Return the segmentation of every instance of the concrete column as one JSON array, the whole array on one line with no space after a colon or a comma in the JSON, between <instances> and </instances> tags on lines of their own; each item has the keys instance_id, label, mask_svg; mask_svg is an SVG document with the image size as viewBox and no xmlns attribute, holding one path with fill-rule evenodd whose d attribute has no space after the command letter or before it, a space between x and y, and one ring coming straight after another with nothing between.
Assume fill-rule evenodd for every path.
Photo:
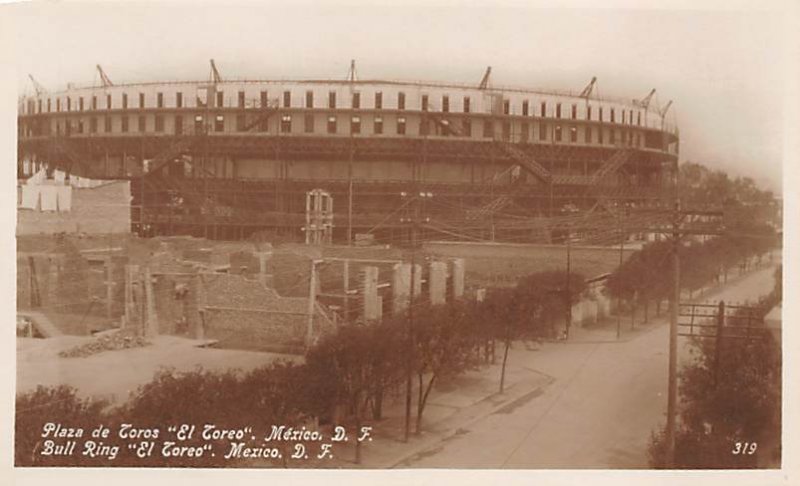
<instances>
[{"instance_id":1,"label":"concrete column","mask_svg":"<svg viewBox=\"0 0 800 486\"><path fill-rule=\"evenodd\" d=\"M580 325L583 321L583 306L580 302L572 306L572 325Z\"/></svg>"},{"instance_id":2,"label":"concrete column","mask_svg":"<svg viewBox=\"0 0 800 486\"><path fill-rule=\"evenodd\" d=\"M271 252L257 252L256 255L259 261L259 274L258 278L262 285L268 286L272 283L268 277L268 261L271 256Z\"/></svg>"},{"instance_id":3,"label":"concrete column","mask_svg":"<svg viewBox=\"0 0 800 486\"><path fill-rule=\"evenodd\" d=\"M608 307L609 311L609 315L615 315L619 314L620 310L620 306L621 304L620 299L616 298L610 298Z\"/></svg>"},{"instance_id":4,"label":"concrete column","mask_svg":"<svg viewBox=\"0 0 800 486\"><path fill-rule=\"evenodd\" d=\"M452 295L454 299L458 299L462 297L464 293L464 285L465 263L463 258L457 258L452 260L451 270L452 286Z\"/></svg>"},{"instance_id":5,"label":"concrete column","mask_svg":"<svg viewBox=\"0 0 800 486\"><path fill-rule=\"evenodd\" d=\"M158 322L156 310L155 295L152 282L153 278L149 268L145 268L144 275L145 299L146 303L145 330L145 337L156 337L158 334Z\"/></svg>"},{"instance_id":6,"label":"concrete column","mask_svg":"<svg viewBox=\"0 0 800 486\"><path fill-rule=\"evenodd\" d=\"M106 293L106 317L111 319L112 315L114 293L114 286L112 262L111 256L107 256L104 262Z\"/></svg>"},{"instance_id":7,"label":"concrete column","mask_svg":"<svg viewBox=\"0 0 800 486\"><path fill-rule=\"evenodd\" d=\"M602 317L606 317L611 315L611 299L607 296L601 293L598 297L598 301L600 302L602 311Z\"/></svg>"},{"instance_id":8,"label":"concrete column","mask_svg":"<svg viewBox=\"0 0 800 486\"><path fill-rule=\"evenodd\" d=\"M422 284L422 266L419 264L415 264L413 274L413 294L415 299L419 298L421 294Z\"/></svg>"},{"instance_id":9,"label":"concrete column","mask_svg":"<svg viewBox=\"0 0 800 486\"><path fill-rule=\"evenodd\" d=\"M343 317L346 322L349 322L351 318L350 315L350 293L349 295L350 287L350 263L347 259L343 263L343 272L342 277L343 279L342 284L344 298L343 299Z\"/></svg>"},{"instance_id":10,"label":"concrete column","mask_svg":"<svg viewBox=\"0 0 800 486\"><path fill-rule=\"evenodd\" d=\"M598 322L602 320L605 316L604 310L602 306L602 303L599 297L591 303L594 305L594 313Z\"/></svg>"},{"instance_id":11,"label":"concrete column","mask_svg":"<svg viewBox=\"0 0 800 486\"><path fill-rule=\"evenodd\" d=\"M583 324L595 324L597 321L597 307L595 302L591 300L586 300L582 302L583 310Z\"/></svg>"},{"instance_id":12,"label":"concrete column","mask_svg":"<svg viewBox=\"0 0 800 486\"><path fill-rule=\"evenodd\" d=\"M408 263L399 263L394 265L393 269L392 286L392 313L398 314L404 311L409 306L411 279L411 265Z\"/></svg>"},{"instance_id":13,"label":"concrete column","mask_svg":"<svg viewBox=\"0 0 800 486\"><path fill-rule=\"evenodd\" d=\"M123 328L134 327L135 329L135 323L136 307L134 303L134 295L133 286L134 276L138 271L138 265L125 265L124 302L125 300L124 311L124 324Z\"/></svg>"},{"instance_id":14,"label":"concrete column","mask_svg":"<svg viewBox=\"0 0 800 486\"><path fill-rule=\"evenodd\" d=\"M429 271L428 288L430 301L432 305L444 304L446 300L447 264L444 262L438 261L430 262Z\"/></svg>"},{"instance_id":15,"label":"concrete column","mask_svg":"<svg viewBox=\"0 0 800 486\"><path fill-rule=\"evenodd\" d=\"M205 339L206 300L206 294L205 283L201 274L197 274L193 279L194 287L193 292L194 296L196 313L193 324L193 334L195 339L200 340Z\"/></svg>"},{"instance_id":16,"label":"concrete column","mask_svg":"<svg viewBox=\"0 0 800 486\"><path fill-rule=\"evenodd\" d=\"M606 317L606 314L603 303L604 297L599 291L594 294L594 302L596 309L595 311L598 321Z\"/></svg>"},{"instance_id":17,"label":"concrete column","mask_svg":"<svg viewBox=\"0 0 800 486\"><path fill-rule=\"evenodd\" d=\"M378 268L373 266L362 267L363 309L364 321L372 321L380 319L380 307L378 291Z\"/></svg>"},{"instance_id":18,"label":"concrete column","mask_svg":"<svg viewBox=\"0 0 800 486\"><path fill-rule=\"evenodd\" d=\"M145 336L145 320L147 312L146 306L145 289L143 273L138 265L133 265L134 271L132 278L136 280L132 282L132 288L134 316L135 317L134 324L137 335L141 336Z\"/></svg>"}]
</instances>

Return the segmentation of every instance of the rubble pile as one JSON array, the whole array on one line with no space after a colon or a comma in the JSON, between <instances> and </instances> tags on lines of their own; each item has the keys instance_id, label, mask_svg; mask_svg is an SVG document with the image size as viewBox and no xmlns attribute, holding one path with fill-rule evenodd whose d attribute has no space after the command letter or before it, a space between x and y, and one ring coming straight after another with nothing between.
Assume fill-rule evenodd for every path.
<instances>
[{"instance_id":1,"label":"rubble pile","mask_svg":"<svg viewBox=\"0 0 800 486\"><path fill-rule=\"evenodd\" d=\"M60 352L59 357L68 358L86 357L106 351L143 347L151 344L142 337L136 335L132 332L128 331L119 331L112 333L103 335L90 342Z\"/></svg>"}]
</instances>

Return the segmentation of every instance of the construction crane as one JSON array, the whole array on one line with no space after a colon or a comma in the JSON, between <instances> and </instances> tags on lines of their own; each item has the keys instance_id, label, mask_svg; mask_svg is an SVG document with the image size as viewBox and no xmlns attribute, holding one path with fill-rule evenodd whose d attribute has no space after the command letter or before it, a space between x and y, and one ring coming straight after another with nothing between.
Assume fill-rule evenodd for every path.
<instances>
[{"instance_id":1,"label":"construction crane","mask_svg":"<svg viewBox=\"0 0 800 486\"><path fill-rule=\"evenodd\" d=\"M113 84L109 77L106 74L102 68L98 63L96 67L101 79L102 86L105 88L113 86Z\"/></svg>"},{"instance_id":2,"label":"construction crane","mask_svg":"<svg viewBox=\"0 0 800 486\"><path fill-rule=\"evenodd\" d=\"M639 101L635 100L632 101L635 105L647 110L651 100L654 95L657 89L653 88L647 96L643 99Z\"/></svg>"},{"instance_id":3,"label":"construction crane","mask_svg":"<svg viewBox=\"0 0 800 486\"><path fill-rule=\"evenodd\" d=\"M355 60L351 60L350 67L348 74L347 80L351 82L353 82L357 81L356 66Z\"/></svg>"},{"instance_id":4,"label":"construction crane","mask_svg":"<svg viewBox=\"0 0 800 486\"><path fill-rule=\"evenodd\" d=\"M478 89L485 90L488 86L489 80L491 72L491 66L487 66L486 70L480 82Z\"/></svg>"},{"instance_id":5,"label":"construction crane","mask_svg":"<svg viewBox=\"0 0 800 486\"><path fill-rule=\"evenodd\" d=\"M664 118L667 112L671 106L673 102L672 100L669 100L667 104L662 108L658 111L659 114L662 119Z\"/></svg>"},{"instance_id":6,"label":"construction crane","mask_svg":"<svg viewBox=\"0 0 800 486\"><path fill-rule=\"evenodd\" d=\"M584 99L588 100L595 86L597 79L596 77L592 77L591 81L589 83L582 91L579 96Z\"/></svg>"},{"instance_id":7,"label":"construction crane","mask_svg":"<svg viewBox=\"0 0 800 486\"><path fill-rule=\"evenodd\" d=\"M222 79L218 70L215 64L215 63L214 59L210 59L210 65L211 71L210 76L213 84L221 83Z\"/></svg>"},{"instance_id":8,"label":"construction crane","mask_svg":"<svg viewBox=\"0 0 800 486\"><path fill-rule=\"evenodd\" d=\"M32 83L34 87L37 96L39 96L48 91L30 74L28 76Z\"/></svg>"}]
</instances>

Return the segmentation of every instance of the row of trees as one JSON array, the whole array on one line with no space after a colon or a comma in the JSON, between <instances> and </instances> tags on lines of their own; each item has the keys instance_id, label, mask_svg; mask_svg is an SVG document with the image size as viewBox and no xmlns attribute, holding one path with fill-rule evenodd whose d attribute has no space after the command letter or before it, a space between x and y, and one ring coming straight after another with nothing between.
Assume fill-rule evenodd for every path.
<instances>
[{"instance_id":1,"label":"row of trees","mask_svg":"<svg viewBox=\"0 0 800 486\"><path fill-rule=\"evenodd\" d=\"M365 420L373 421L382 419L385 397L402 395L410 372L416 384L415 431L420 432L428 399L436 383L495 361L497 343L503 354L499 385L502 392L510 347L514 340L525 338L552 338L560 335L568 308L575 304L585 288L584 277L576 274L569 275L569 284L565 272L543 272L520 279L515 287L489 290L482 301L462 300L438 306L415 301L413 322L403 313L371 325L344 325L309 351L304 363L279 362L244 373L234 371L218 372L199 370L188 372L162 371L149 383L141 387L127 404L112 408L102 401L80 399L70 387L42 388L17 397L15 462L19 466L42 465L106 465L102 460L82 456L44 457L39 454L43 445L42 426L49 421L89 430L101 423L113 427L129 422L137 427L166 429L168 425L212 423L223 428L253 427L258 431L271 424L352 424L358 430ZM114 461L113 465L218 466L223 464L222 453L213 457L164 459L158 454L142 459L124 455ZM360 461L360 448L357 442L355 461ZM181 445L200 445L196 438Z\"/></svg>"},{"instance_id":2,"label":"row of trees","mask_svg":"<svg viewBox=\"0 0 800 486\"><path fill-rule=\"evenodd\" d=\"M703 242L693 242L680 248L680 274L681 288L692 292L712 282L727 281L730 269L746 270L754 258L759 261L768 252L778 244L778 239L774 229L765 225L752 223L731 228L723 235ZM656 303L658 312L661 302L670 298L672 290L672 280L668 277L672 272L671 261L672 243L665 241L659 241L648 244L641 250L633 254L616 270L609 277L607 287L612 297L627 301L633 310L638 306L644 306L646 321L650 303Z\"/></svg>"}]
</instances>

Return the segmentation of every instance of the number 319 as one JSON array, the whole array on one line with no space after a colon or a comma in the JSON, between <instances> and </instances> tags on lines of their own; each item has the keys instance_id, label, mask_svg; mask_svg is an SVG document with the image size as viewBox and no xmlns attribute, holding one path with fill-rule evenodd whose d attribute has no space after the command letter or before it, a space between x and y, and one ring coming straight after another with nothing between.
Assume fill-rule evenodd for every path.
<instances>
[{"instance_id":1,"label":"number 319","mask_svg":"<svg viewBox=\"0 0 800 486\"><path fill-rule=\"evenodd\" d=\"M753 455L756 451L758 446L756 442L735 442L734 447L731 452L734 455Z\"/></svg>"}]
</instances>

